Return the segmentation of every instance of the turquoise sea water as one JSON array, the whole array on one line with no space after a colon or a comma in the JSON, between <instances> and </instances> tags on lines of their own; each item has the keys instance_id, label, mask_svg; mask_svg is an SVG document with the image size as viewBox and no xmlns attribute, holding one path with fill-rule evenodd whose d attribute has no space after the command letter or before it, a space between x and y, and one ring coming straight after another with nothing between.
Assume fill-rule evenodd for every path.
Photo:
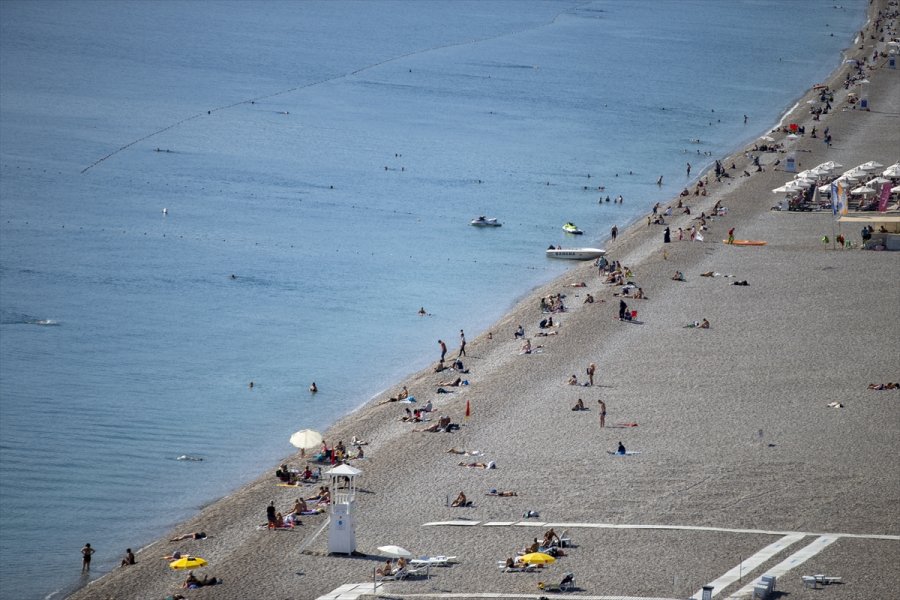
<instances>
[{"instance_id":1,"label":"turquoise sea water","mask_svg":"<svg viewBox=\"0 0 900 600\"><path fill-rule=\"evenodd\" d=\"M566 268L543 257L547 244L603 246L611 225L622 227L687 186L686 161L696 177L717 158L764 133L805 90L837 66L864 19L865 2L755 0L475 2L20 2L0 1L0 598L57 597L81 582L79 549L87 541L95 547L94 576L114 568L126 547L139 548L206 504L245 483L292 451L287 438L303 426L322 429L394 382L438 358L437 338L456 340L460 327L474 338L528 290ZM504 227L480 231L467 223L476 215L498 216ZM568 239L559 227L571 219L587 233ZM597 202L622 194L624 205ZM313 397L306 390L314 379L321 391ZM204 461L177 461L184 454Z\"/></svg>"}]
</instances>

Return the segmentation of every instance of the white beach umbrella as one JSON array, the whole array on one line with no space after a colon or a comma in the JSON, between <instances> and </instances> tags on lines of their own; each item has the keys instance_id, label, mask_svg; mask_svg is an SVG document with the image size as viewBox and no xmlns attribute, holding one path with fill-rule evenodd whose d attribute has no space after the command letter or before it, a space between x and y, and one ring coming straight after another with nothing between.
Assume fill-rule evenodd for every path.
<instances>
[{"instance_id":1,"label":"white beach umbrella","mask_svg":"<svg viewBox=\"0 0 900 600\"><path fill-rule=\"evenodd\" d=\"M889 183L890 181L891 180L880 176L875 178L868 181L866 185L879 184Z\"/></svg>"},{"instance_id":2,"label":"white beach umbrella","mask_svg":"<svg viewBox=\"0 0 900 600\"><path fill-rule=\"evenodd\" d=\"M768 142L774 142L775 140L774 138L768 135L765 135L761 137L760 140Z\"/></svg>"},{"instance_id":3,"label":"white beach umbrella","mask_svg":"<svg viewBox=\"0 0 900 600\"><path fill-rule=\"evenodd\" d=\"M826 169L830 171L843 167L843 165L832 161L829 161L822 163L815 168L821 168Z\"/></svg>"},{"instance_id":4,"label":"white beach umbrella","mask_svg":"<svg viewBox=\"0 0 900 600\"><path fill-rule=\"evenodd\" d=\"M794 140L798 139L800 137L796 134L792 133L786 136L787 139Z\"/></svg>"},{"instance_id":5,"label":"white beach umbrella","mask_svg":"<svg viewBox=\"0 0 900 600\"><path fill-rule=\"evenodd\" d=\"M804 186L799 185L795 182L789 182L781 186L772 190L773 193L792 193L798 191L804 187Z\"/></svg>"},{"instance_id":6,"label":"white beach umbrella","mask_svg":"<svg viewBox=\"0 0 900 600\"><path fill-rule=\"evenodd\" d=\"M875 161L869 161L862 164L855 168L863 171L874 171L884 166L884 165Z\"/></svg>"},{"instance_id":7,"label":"white beach umbrella","mask_svg":"<svg viewBox=\"0 0 900 600\"><path fill-rule=\"evenodd\" d=\"M895 163L884 170L882 174L883 176L893 178L900 177L900 163Z\"/></svg>"},{"instance_id":8,"label":"white beach umbrella","mask_svg":"<svg viewBox=\"0 0 900 600\"><path fill-rule=\"evenodd\" d=\"M314 448L322 444L323 439L321 434L313 430L305 429L294 433L289 440L291 444L300 449L309 449Z\"/></svg>"},{"instance_id":9,"label":"white beach umbrella","mask_svg":"<svg viewBox=\"0 0 900 600\"><path fill-rule=\"evenodd\" d=\"M387 556L394 558L411 558L413 553L399 546L395 545L387 545L376 548L381 552Z\"/></svg>"},{"instance_id":10,"label":"white beach umbrella","mask_svg":"<svg viewBox=\"0 0 900 600\"><path fill-rule=\"evenodd\" d=\"M894 187L892 187L891 190L892 193L900 193L900 185Z\"/></svg>"},{"instance_id":11,"label":"white beach umbrella","mask_svg":"<svg viewBox=\"0 0 900 600\"><path fill-rule=\"evenodd\" d=\"M860 195L864 195L870 193L874 193L875 191L874 189L866 186L861 186L851 190L850 194Z\"/></svg>"}]
</instances>

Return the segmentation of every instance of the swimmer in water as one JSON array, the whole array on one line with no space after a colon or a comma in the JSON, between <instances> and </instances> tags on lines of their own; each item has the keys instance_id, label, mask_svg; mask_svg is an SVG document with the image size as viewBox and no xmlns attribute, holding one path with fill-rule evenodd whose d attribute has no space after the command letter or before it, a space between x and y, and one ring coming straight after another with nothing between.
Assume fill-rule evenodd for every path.
<instances>
[{"instance_id":1,"label":"swimmer in water","mask_svg":"<svg viewBox=\"0 0 900 600\"><path fill-rule=\"evenodd\" d=\"M317 386L315 382L312 382L309 388L309 391L313 393L316 393L318 390Z\"/></svg>"}]
</instances>

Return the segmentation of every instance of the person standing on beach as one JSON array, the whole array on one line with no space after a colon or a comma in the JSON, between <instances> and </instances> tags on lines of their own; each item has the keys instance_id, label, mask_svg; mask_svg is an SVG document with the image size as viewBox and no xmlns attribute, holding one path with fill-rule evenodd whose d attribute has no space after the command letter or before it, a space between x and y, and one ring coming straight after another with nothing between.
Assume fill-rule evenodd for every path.
<instances>
[{"instance_id":1,"label":"person standing on beach","mask_svg":"<svg viewBox=\"0 0 900 600\"><path fill-rule=\"evenodd\" d=\"M266 513L268 526L271 528L275 526L276 516L276 510L274 501L271 501L269 505L266 508Z\"/></svg>"},{"instance_id":2,"label":"person standing on beach","mask_svg":"<svg viewBox=\"0 0 900 600\"><path fill-rule=\"evenodd\" d=\"M727 243L729 244L733 244L735 239L734 234L735 229L731 228L728 232L728 238Z\"/></svg>"},{"instance_id":3,"label":"person standing on beach","mask_svg":"<svg viewBox=\"0 0 900 600\"><path fill-rule=\"evenodd\" d=\"M439 347L440 345L441 351L440 362L444 363L443 362L445 358L447 350L447 347L443 340L439 339L438 341Z\"/></svg>"},{"instance_id":4,"label":"person standing on beach","mask_svg":"<svg viewBox=\"0 0 900 600\"><path fill-rule=\"evenodd\" d=\"M620 300L619 309L619 320L624 320L625 318L625 314L627 310L627 305L624 300Z\"/></svg>"},{"instance_id":5,"label":"person standing on beach","mask_svg":"<svg viewBox=\"0 0 900 600\"><path fill-rule=\"evenodd\" d=\"M466 355L465 346L466 348L466 340L465 335L463 329L460 329L460 349L457 358L460 358L461 356Z\"/></svg>"},{"instance_id":6,"label":"person standing on beach","mask_svg":"<svg viewBox=\"0 0 900 600\"><path fill-rule=\"evenodd\" d=\"M611 235L612 241L615 241L617 237L618 232L618 228L614 225L611 229Z\"/></svg>"},{"instance_id":7,"label":"person standing on beach","mask_svg":"<svg viewBox=\"0 0 900 600\"><path fill-rule=\"evenodd\" d=\"M605 429L606 408L606 404L602 399L598 399L599 409L600 413L599 418L600 427Z\"/></svg>"},{"instance_id":8,"label":"person standing on beach","mask_svg":"<svg viewBox=\"0 0 900 600\"><path fill-rule=\"evenodd\" d=\"M686 171L687 177L690 177L690 172L691 174L692 167L690 162L687 162Z\"/></svg>"},{"instance_id":9,"label":"person standing on beach","mask_svg":"<svg viewBox=\"0 0 900 600\"><path fill-rule=\"evenodd\" d=\"M84 547L81 550L82 555L83 559L82 566L82 573L89 572L90 570L91 556L96 550L92 548L90 543L86 543Z\"/></svg>"},{"instance_id":10,"label":"person standing on beach","mask_svg":"<svg viewBox=\"0 0 900 600\"><path fill-rule=\"evenodd\" d=\"M593 387L594 381L594 376L596 368L595 363L590 363L586 370L586 374L588 375L589 381L588 385Z\"/></svg>"},{"instance_id":11,"label":"person standing on beach","mask_svg":"<svg viewBox=\"0 0 900 600\"><path fill-rule=\"evenodd\" d=\"M670 243L671 241L671 237L670 228L667 226L664 231L664 243Z\"/></svg>"}]
</instances>

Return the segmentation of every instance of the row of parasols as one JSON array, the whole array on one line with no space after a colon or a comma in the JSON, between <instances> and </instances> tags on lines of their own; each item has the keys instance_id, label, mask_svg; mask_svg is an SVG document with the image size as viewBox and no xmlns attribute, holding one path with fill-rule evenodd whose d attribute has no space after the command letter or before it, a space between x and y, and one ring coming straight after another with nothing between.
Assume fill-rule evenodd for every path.
<instances>
[{"instance_id":1,"label":"row of parasols","mask_svg":"<svg viewBox=\"0 0 900 600\"><path fill-rule=\"evenodd\" d=\"M849 193L855 195L865 195L877 193L881 186L892 183L893 179L900 178L900 162L891 165L885 169L878 176L877 171L885 166L875 161L869 161L851 169L835 177L836 170L843 168L843 165L830 161L796 174L794 179L777 188L773 189L773 193L783 193L788 194L806 190L813 184L818 184L822 192L829 192L832 183L838 183L851 188ZM900 185L891 187L891 193L900 193Z\"/></svg>"}]
</instances>

